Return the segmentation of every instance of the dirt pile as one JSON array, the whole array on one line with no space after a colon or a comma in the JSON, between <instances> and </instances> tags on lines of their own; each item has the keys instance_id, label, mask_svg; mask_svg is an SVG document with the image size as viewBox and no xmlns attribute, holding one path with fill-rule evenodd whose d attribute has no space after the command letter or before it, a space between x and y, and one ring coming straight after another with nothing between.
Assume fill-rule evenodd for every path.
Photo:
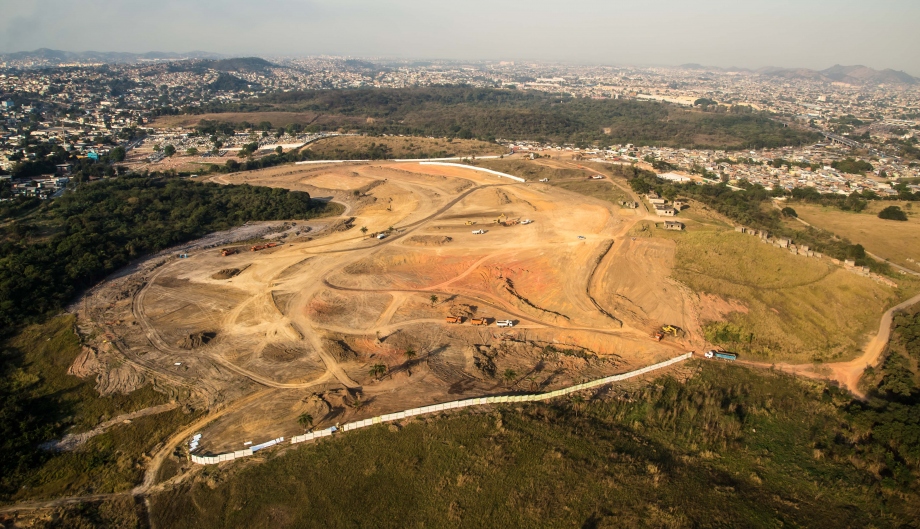
<instances>
[{"instance_id":1,"label":"dirt pile","mask_svg":"<svg viewBox=\"0 0 920 529\"><path fill-rule=\"evenodd\" d=\"M293 346L278 344L270 344L264 348L260 356L265 359L275 363L289 363L303 356L304 352L297 347Z\"/></svg>"},{"instance_id":2,"label":"dirt pile","mask_svg":"<svg viewBox=\"0 0 920 529\"><path fill-rule=\"evenodd\" d=\"M358 359L359 354L355 351L343 340L323 340L324 349L339 362L344 362Z\"/></svg>"},{"instance_id":3,"label":"dirt pile","mask_svg":"<svg viewBox=\"0 0 920 529\"><path fill-rule=\"evenodd\" d=\"M440 246L449 243L453 240L452 237L446 236L424 235L420 235L411 237L405 241L405 244L416 246Z\"/></svg>"},{"instance_id":4,"label":"dirt pile","mask_svg":"<svg viewBox=\"0 0 920 529\"><path fill-rule=\"evenodd\" d=\"M223 269L213 274L210 278L217 280L224 280L232 278L238 275L243 270L236 268L231 268L227 269Z\"/></svg>"},{"instance_id":5,"label":"dirt pile","mask_svg":"<svg viewBox=\"0 0 920 529\"><path fill-rule=\"evenodd\" d=\"M206 345L217 336L217 332L198 332L188 335L179 345L180 348L191 350Z\"/></svg>"}]
</instances>

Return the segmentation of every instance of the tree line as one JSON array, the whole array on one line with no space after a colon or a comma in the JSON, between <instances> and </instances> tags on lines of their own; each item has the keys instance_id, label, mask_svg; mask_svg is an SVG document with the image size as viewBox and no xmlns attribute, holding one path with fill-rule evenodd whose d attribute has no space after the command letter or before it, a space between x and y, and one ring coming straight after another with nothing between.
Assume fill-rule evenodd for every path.
<instances>
[{"instance_id":1,"label":"tree line","mask_svg":"<svg viewBox=\"0 0 920 529\"><path fill-rule=\"evenodd\" d=\"M322 209L307 193L246 185L224 186L187 180L132 175L83 185L42 207L26 220L15 221L0 229L0 323L9 332L22 324L39 320L58 311L80 291L91 286L133 259L213 232L256 220L303 219L317 215Z\"/></svg>"}]
</instances>

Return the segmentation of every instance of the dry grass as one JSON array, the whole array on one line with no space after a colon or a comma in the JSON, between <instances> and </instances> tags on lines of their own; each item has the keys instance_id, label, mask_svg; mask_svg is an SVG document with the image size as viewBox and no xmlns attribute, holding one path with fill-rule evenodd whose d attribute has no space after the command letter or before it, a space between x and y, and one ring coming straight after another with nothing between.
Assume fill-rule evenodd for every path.
<instances>
[{"instance_id":1,"label":"dry grass","mask_svg":"<svg viewBox=\"0 0 920 529\"><path fill-rule=\"evenodd\" d=\"M320 154L321 158L328 159L335 159L340 158L342 153L360 152L368 150L372 144L385 145L389 148L390 155L395 158L411 158L496 155L504 153L504 148L497 144L475 140L467 140L439 138L388 136L339 136L321 140L311 144L307 149Z\"/></svg>"},{"instance_id":2,"label":"dry grass","mask_svg":"<svg viewBox=\"0 0 920 529\"><path fill-rule=\"evenodd\" d=\"M920 208L907 202L874 201L870 203L868 208L862 213L857 213L842 211L836 208L797 203L792 205L801 219L815 226L832 232L864 246L870 252L907 268L920 271L920 232ZM897 205L908 213L909 221L903 222L879 219L877 215L880 210L891 205Z\"/></svg>"},{"instance_id":3,"label":"dry grass","mask_svg":"<svg viewBox=\"0 0 920 529\"><path fill-rule=\"evenodd\" d=\"M719 341L749 357L778 361L808 362L850 359L858 355L867 338L877 327L880 315L915 287L914 282L906 280L902 289L896 290L842 269L826 260L792 255L787 251L763 243L755 237L734 232L716 224L689 221L687 232L669 232L659 229L652 230L652 234L677 241L675 277L696 292L716 295L728 300L736 300L748 308L748 313L735 312L728 315L726 322L702 322L710 340ZM723 339L715 338L721 332Z\"/></svg>"},{"instance_id":4,"label":"dry grass","mask_svg":"<svg viewBox=\"0 0 920 529\"><path fill-rule=\"evenodd\" d=\"M217 121L235 123L246 121L257 124L263 121L270 121L274 127L285 127L290 124L296 124L307 125L313 123L317 117L316 113L304 112L233 112L229 113L218 113L194 115L186 115L164 116L159 117L150 125L155 128L184 127L193 127L203 120Z\"/></svg>"},{"instance_id":5,"label":"dry grass","mask_svg":"<svg viewBox=\"0 0 920 529\"><path fill-rule=\"evenodd\" d=\"M521 177L533 181L547 178L551 183L556 180L579 178L584 178L588 176L588 172L562 166L557 162L554 163L548 160L505 159L485 160L477 161L475 165Z\"/></svg>"}]
</instances>

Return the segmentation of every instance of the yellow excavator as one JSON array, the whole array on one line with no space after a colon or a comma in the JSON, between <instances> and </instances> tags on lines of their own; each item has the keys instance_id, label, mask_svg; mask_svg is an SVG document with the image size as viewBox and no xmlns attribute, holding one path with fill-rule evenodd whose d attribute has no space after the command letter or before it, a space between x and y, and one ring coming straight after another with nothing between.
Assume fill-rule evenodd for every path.
<instances>
[{"instance_id":1,"label":"yellow excavator","mask_svg":"<svg viewBox=\"0 0 920 529\"><path fill-rule=\"evenodd\" d=\"M671 334L676 337L680 337L684 335L684 331L680 328L672 325L666 324L661 327L661 332L667 334Z\"/></svg>"}]
</instances>

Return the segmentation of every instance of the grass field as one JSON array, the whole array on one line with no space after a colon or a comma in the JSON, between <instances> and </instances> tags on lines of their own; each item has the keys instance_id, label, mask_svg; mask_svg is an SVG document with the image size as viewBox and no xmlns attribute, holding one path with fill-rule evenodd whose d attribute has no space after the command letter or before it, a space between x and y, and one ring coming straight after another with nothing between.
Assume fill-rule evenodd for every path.
<instances>
[{"instance_id":1,"label":"grass field","mask_svg":"<svg viewBox=\"0 0 920 529\"><path fill-rule=\"evenodd\" d=\"M630 197L621 189L610 182L605 180L585 180L575 180L550 182L552 185L588 196L608 201L616 205Z\"/></svg>"},{"instance_id":2,"label":"grass field","mask_svg":"<svg viewBox=\"0 0 920 529\"><path fill-rule=\"evenodd\" d=\"M835 439L850 435L837 407L848 399L831 387L778 374L713 363L695 362L684 368L683 376L696 372L687 382L666 376L648 384L638 384L602 399L583 402L561 399L544 404L495 407L492 412L451 414L434 419L405 421L402 426L377 426L298 448L256 464L208 467L196 481L152 497L151 512L155 527L681 527L774 527L778 525L813 527L884 527L913 522L911 505L918 500L916 490L880 493L883 480Z\"/></svg>"},{"instance_id":3,"label":"grass field","mask_svg":"<svg viewBox=\"0 0 920 529\"><path fill-rule=\"evenodd\" d=\"M549 179L551 183L555 180L578 178L585 178L587 173L578 169L557 166L558 162L543 160L505 159L497 160L478 160L475 165L521 177L531 181L537 181L544 178Z\"/></svg>"},{"instance_id":4,"label":"grass field","mask_svg":"<svg viewBox=\"0 0 920 529\"><path fill-rule=\"evenodd\" d=\"M907 202L870 201L866 210L860 213L849 212L830 207L800 203L791 204L801 219L815 226L835 233L863 246L867 250L894 263L916 271L920 271L920 205ZM897 205L908 214L908 222L878 219L878 211L890 205Z\"/></svg>"},{"instance_id":5,"label":"grass field","mask_svg":"<svg viewBox=\"0 0 920 529\"><path fill-rule=\"evenodd\" d=\"M315 152L320 159L336 159L349 158L351 153L359 156L370 149L372 144L378 146L385 145L391 158L459 157L491 155L499 155L506 151L501 145L475 140L469 140L437 138L386 136L338 136L317 141L309 145L306 149Z\"/></svg>"},{"instance_id":6,"label":"grass field","mask_svg":"<svg viewBox=\"0 0 920 529\"><path fill-rule=\"evenodd\" d=\"M732 312L722 321L701 321L708 339L740 353L748 358L775 361L805 362L849 359L857 356L868 337L877 327L880 316L889 307L919 289L917 280L899 279L900 289L893 289L835 266L827 260L792 255L787 251L763 243L755 237L735 232L721 223L698 213L693 221L692 208L683 217L689 228L684 232L671 232L655 228L645 234L671 239L677 242L676 264L673 276L696 292L716 295L726 300L733 300L746 307L747 312Z\"/></svg>"}]
</instances>

